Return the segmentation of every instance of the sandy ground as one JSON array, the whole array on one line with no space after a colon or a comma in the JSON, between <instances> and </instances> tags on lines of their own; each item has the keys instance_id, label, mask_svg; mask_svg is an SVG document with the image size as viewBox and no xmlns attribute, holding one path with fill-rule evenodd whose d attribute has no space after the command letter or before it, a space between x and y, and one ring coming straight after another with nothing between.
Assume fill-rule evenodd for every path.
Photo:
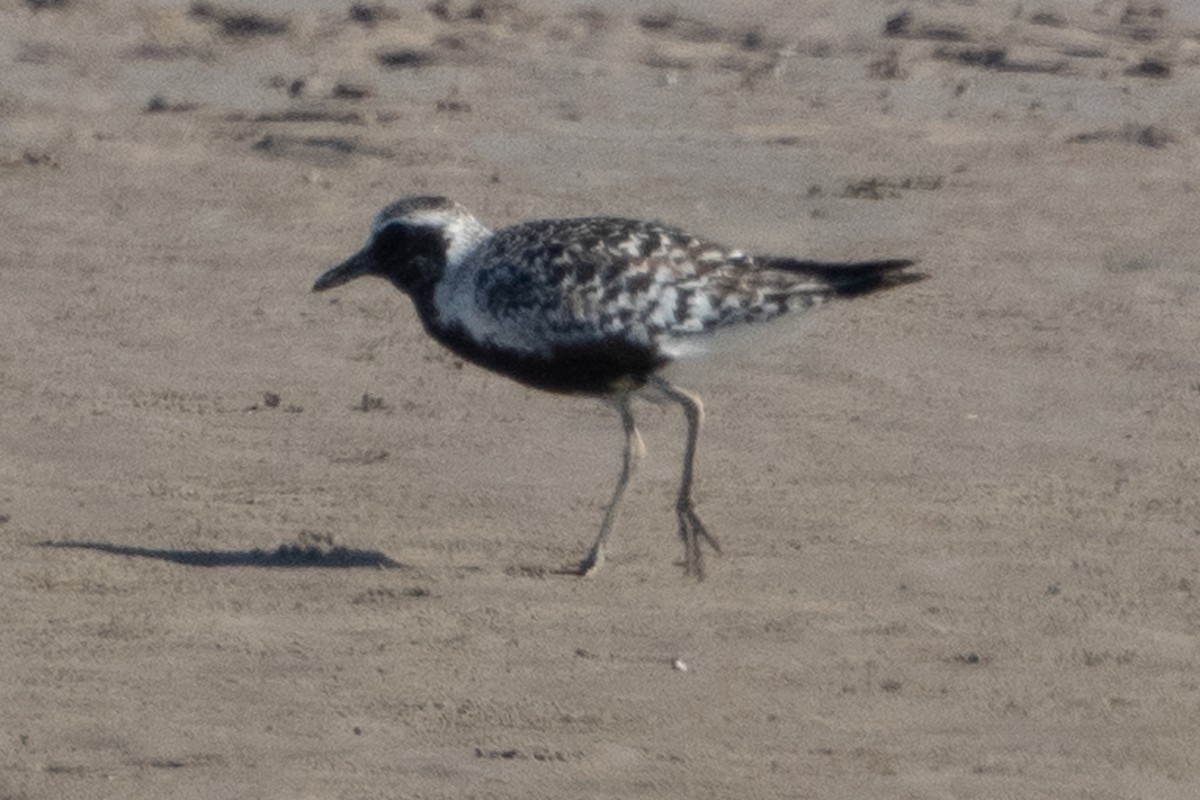
<instances>
[{"instance_id":1,"label":"sandy ground","mask_svg":"<svg viewBox=\"0 0 1200 800\"><path fill-rule=\"evenodd\" d=\"M39 798L1196 798L1200 793L1200 11L1182 2L706 2L687 6L456 0L336 8L278 2L249 6L6 0L0 8L0 799ZM361 245L370 217L391 198L416 192L452 195L494 226L544 216L607 213L661 218L747 250L830 258L919 257L929 280L765 329L679 378L706 398L709 413L699 459L699 510L726 547L700 585L683 578L671 509L683 429L675 410L638 407L649 454L630 493L609 566L592 581L555 573L584 555L616 475L621 436L615 414L593 401L541 395L457 361L425 338L406 298L380 282L360 281L328 296L308 292L314 275Z\"/></svg>"}]
</instances>

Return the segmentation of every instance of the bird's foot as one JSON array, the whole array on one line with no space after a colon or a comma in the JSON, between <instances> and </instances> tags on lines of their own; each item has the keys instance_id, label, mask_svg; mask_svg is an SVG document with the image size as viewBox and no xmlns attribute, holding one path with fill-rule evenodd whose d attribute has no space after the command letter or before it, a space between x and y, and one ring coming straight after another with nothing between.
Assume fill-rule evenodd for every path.
<instances>
[{"instance_id":1,"label":"bird's foot","mask_svg":"<svg viewBox=\"0 0 1200 800\"><path fill-rule=\"evenodd\" d=\"M602 548L598 547L593 547L586 557L571 571L581 577L593 577L599 570L605 560L604 552Z\"/></svg>"},{"instance_id":2,"label":"bird's foot","mask_svg":"<svg viewBox=\"0 0 1200 800\"><path fill-rule=\"evenodd\" d=\"M689 500L678 505L676 510L679 522L679 534L685 545L685 554L684 565L686 574L701 581L704 577L703 555L700 542L706 542L717 554L721 553L720 545L716 538L708 532L696 513Z\"/></svg>"}]
</instances>

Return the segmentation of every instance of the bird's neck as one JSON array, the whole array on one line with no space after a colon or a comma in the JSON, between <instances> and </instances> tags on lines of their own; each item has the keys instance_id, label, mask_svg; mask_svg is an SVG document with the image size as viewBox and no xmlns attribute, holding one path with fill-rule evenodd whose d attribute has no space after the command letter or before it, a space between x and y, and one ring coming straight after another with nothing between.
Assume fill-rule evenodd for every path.
<instances>
[{"instance_id":1,"label":"bird's neck","mask_svg":"<svg viewBox=\"0 0 1200 800\"><path fill-rule=\"evenodd\" d=\"M443 231L443 236L445 243L445 262L453 267L459 264L485 239L490 236L492 232L474 217L470 215L463 215L454 219L446 225Z\"/></svg>"}]
</instances>

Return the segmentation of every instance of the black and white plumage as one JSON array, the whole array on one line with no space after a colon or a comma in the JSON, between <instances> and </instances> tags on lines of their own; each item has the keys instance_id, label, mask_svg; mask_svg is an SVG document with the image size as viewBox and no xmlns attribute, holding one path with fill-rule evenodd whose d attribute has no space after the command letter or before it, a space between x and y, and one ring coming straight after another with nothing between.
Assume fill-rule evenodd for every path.
<instances>
[{"instance_id":1,"label":"black and white plumage","mask_svg":"<svg viewBox=\"0 0 1200 800\"><path fill-rule=\"evenodd\" d=\"M689 423L682 478L676 509L688 573L702 577L701 540L720 550L694 511L691 493L696 442L703 411L699 398L667 381L658 370L690 350L689 345L721 328L774 318L786 312L806 309L835 297L853 295L920 277L902 270L913 263L907 260L831 263L746 255L657 222L605 217L532 221L492 232L458 204L442 197L411 197L387 206L376 216L365 248L318 277L313 291L328 290L365 274L386 278L411 297L427 332L462 358L541 390L598 396L615 406L622 420L626 441L619 480L596 540L579 570L588 575L600 567L625 487L643 450L630 405L635 393L679 403Z\"/></svg>"}]
</instances>

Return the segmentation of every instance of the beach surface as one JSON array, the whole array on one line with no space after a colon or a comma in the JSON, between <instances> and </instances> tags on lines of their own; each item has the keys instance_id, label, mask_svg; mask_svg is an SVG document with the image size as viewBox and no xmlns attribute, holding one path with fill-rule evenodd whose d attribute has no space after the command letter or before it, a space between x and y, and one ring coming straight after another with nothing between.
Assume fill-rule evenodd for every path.
<instances>
[{"instance_id":1,"label":"beach surface","mask_svg":"<svg viewBox=\"0 0 1200 800\"><path fill-rule=\"evenodd\" d=\"M0 8L0 799L83 798L692 798L1193 800L1200 789L1200 10L1188 2L707 1L693 4L462 0L349 4L7 0ZM656 218L743 250L818 259L916 258L928 279L748 332L675 374L707 403L696 473L698 510L723 547L700 584L684 577L673 511L685 427L676 407L636 406L648 452L630 488L605 569L589 580L562 573L586 554L617 476L622 442L617 415L598 401L541 394L460 361L425 336L407 298L379 280L312 294L315 275L363 245L372 216L391 199L416 193L452 196L494 227L537 218L604 214Z\"/></svg>"}]
</instances>

